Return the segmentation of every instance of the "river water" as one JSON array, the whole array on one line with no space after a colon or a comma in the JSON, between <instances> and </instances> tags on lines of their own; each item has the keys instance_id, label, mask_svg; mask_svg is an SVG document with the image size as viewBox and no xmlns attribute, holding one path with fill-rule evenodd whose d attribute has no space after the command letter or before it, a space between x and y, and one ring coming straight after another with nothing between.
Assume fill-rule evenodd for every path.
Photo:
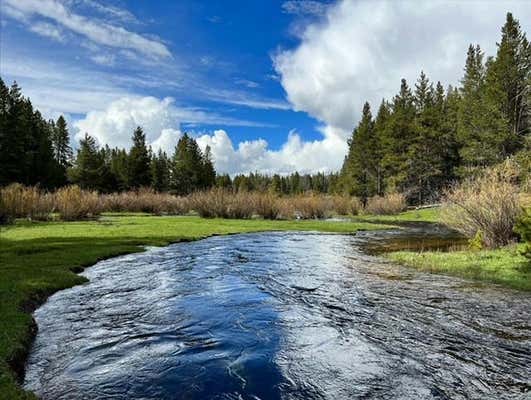
<instances>
[{"instance_id":1,"label":"river water","mask_svg":"<svg viewBox=\"0 0 531 400\"><path fill-rule=\"evenodd\" d=\"M83 272L91 282L57 293L34 313L39 329L28 361L24 386L44 399L527 399L531 398L531 298L528 294L492 286L480 286L457 278L426 274L392 264L361 249L397 233L362 232L354 236L305 233L262 233L215 237L191 243L181 243L103 261Z\"/></svg>"}]
</instances>

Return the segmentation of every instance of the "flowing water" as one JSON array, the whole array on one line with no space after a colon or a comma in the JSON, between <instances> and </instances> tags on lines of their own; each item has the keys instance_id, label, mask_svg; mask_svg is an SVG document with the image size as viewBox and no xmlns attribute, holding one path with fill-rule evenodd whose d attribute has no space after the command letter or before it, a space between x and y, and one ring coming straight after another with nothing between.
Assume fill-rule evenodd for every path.
<instances>
[{"instance_id":1,"label":"flowing water","mask_svg":"<svg viewBox=\"0 0 531 400\"><path fill-rule=\"evenodd\" d=\"M100 262L83 273L91 282L55 294L34 314L40 329L27 364L25 388L35 391L42 399L458 399L529 399L531 392L531 299L529 294L438 275L424 274L392 264L363 250L370 243L385 243L386 238L404 235L390 232L362 232L355 236L302 233L263 233L216 237L190 243L181 243Z\"/></svg>"}]
</instances>

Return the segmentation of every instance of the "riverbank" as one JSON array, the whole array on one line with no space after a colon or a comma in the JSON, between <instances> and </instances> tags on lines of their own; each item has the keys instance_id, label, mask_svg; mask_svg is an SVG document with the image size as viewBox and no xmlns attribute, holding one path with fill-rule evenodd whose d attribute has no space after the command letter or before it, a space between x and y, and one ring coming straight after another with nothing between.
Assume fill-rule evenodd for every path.
<instances>
[{"instance_id":1,"label":"riverbank","mask_svg":"<svg viewBox=\"0 0 531 400\"><path fill-rule=\"evenodd\" d=\"M84 278L76 274L99 260L127 253L142 251L144 245L161 246L174 242L197 240L208 236L250 232L280 230L333 232L338 233L351 233L361 230L386 228L385 225L359 221L350 222L245 220L211 219L202 219L198 217L164 217L136 214L107 214L97 220L72 222L19 222L12 226L2 227L0 234L0 347L0 399L16 399L35 398L22 390L16 383L16 374L23 374L23 363L35 332L31 312L55 292L85 282Z\"/></svg>"},{"instance_id":2,"label":"riverbank","mask_svg":"<svg viewBox=\"0 0 531 400\"><path fill-rule=\"evenodd\" d=\"M428 272L451 275L483 282L493 283L520 290L531 291L531 266L526 258L520 254L521 246L513 245L498 249L477 251L471 250L445 251L400 251L387 254L388 258L404 265Z\"/></svg>"}]
</instances>

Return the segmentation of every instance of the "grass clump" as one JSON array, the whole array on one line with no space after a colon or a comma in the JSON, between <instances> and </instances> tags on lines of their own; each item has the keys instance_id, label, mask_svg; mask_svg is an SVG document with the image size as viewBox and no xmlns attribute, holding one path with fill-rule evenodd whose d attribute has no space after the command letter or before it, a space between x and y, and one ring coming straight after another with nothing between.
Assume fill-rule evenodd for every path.
<instances>
[{"instance_id":1,"label":"grass clump","mask_svg":"<svg viewBox=\"0 0 531 400\"><path fill-rule=\"evenodd\" d=\"M472 250L466 250L447 252L433 251L425 252L403 251L391 253L387 255L390 259L423 271L446 274L471 279L494 283L521 290L531 291L531 269L525 257L520 252L522 247L513 245L507 247L491 250L476 251Z\"/></svg>"},{"instance_id":2,"label":"grass clump","mask_svg":"<svg viewBox=\"0 0 531 400\"><path fill-rule=\"evenodd\" d=\"M84 190L75 185L61 188L54 194L55 209L63 220L67 221L78 220L96 216L99 215L102 209L102 204L97 192Z\"/></svg>"},{"instance_id":3,"label":"grass clump","mask_svg":"<svg viewBox=\"0 0 531 400\"><path fill-rule=\"evenodd\" d=\"M16 183L14 183L0 189L0 203L1 209L0 214L0 219L5 223L9 222L17 218L21 218L33 220L46 220L54 210L54 203L53 196L47 193L42 193L37 186L29 187Z\"/></svg>"},{"instance_id":4,"label":"grass clump","mask_svg":"<svg viewBox=\"0 0 531 400\"><path fill-rule=\"evenodd\" d=\"M398 214L406 209L407 207L406 197L400 193L391 193L384 196L375 196L368 199L365 209L365 213L376 215L393 215Z\"/></svg>"},{"instance_id":5,"label":"grass clump","mask_svg":"<svg viewBox=\"0 0 531 400\"><path fill-rule=\"evenodd\" d=\"M515 241L516 236L514 231L514 227L522 212L519 202L519 188L515 181L517 174L512 163L508 162L494 168L485 170L481 175L468 179L452 188L446 194L441 214L441 222L467 237L476 241L480 237L485 248L495 248L507 245Z\"/></svg>"}]
</instances>

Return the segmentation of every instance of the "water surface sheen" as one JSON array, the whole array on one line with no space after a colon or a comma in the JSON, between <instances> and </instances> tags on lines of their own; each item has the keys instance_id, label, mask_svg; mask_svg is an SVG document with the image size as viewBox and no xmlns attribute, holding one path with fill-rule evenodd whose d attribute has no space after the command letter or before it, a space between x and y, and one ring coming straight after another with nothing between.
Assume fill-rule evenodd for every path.
<instances>
[{"instance_id":1,"label":"water surface sheen","mask_svg":"<svg viewBox=\"0 0 531 400\"><path fill-rule=\"evenodd\" d=\"M355 236L294 233L264 233L216 237L192 243L182 243L103 261L83 272L90 282L55 294L34 314L40 329L28 361L25 386L45 399L507 399L529 399L531 368L531 300L529 294L488 286L478 286L456 278L419 273L387 262L360 250L368 242L386 234L365 232Z\"/></svg>"}]
</instances>

